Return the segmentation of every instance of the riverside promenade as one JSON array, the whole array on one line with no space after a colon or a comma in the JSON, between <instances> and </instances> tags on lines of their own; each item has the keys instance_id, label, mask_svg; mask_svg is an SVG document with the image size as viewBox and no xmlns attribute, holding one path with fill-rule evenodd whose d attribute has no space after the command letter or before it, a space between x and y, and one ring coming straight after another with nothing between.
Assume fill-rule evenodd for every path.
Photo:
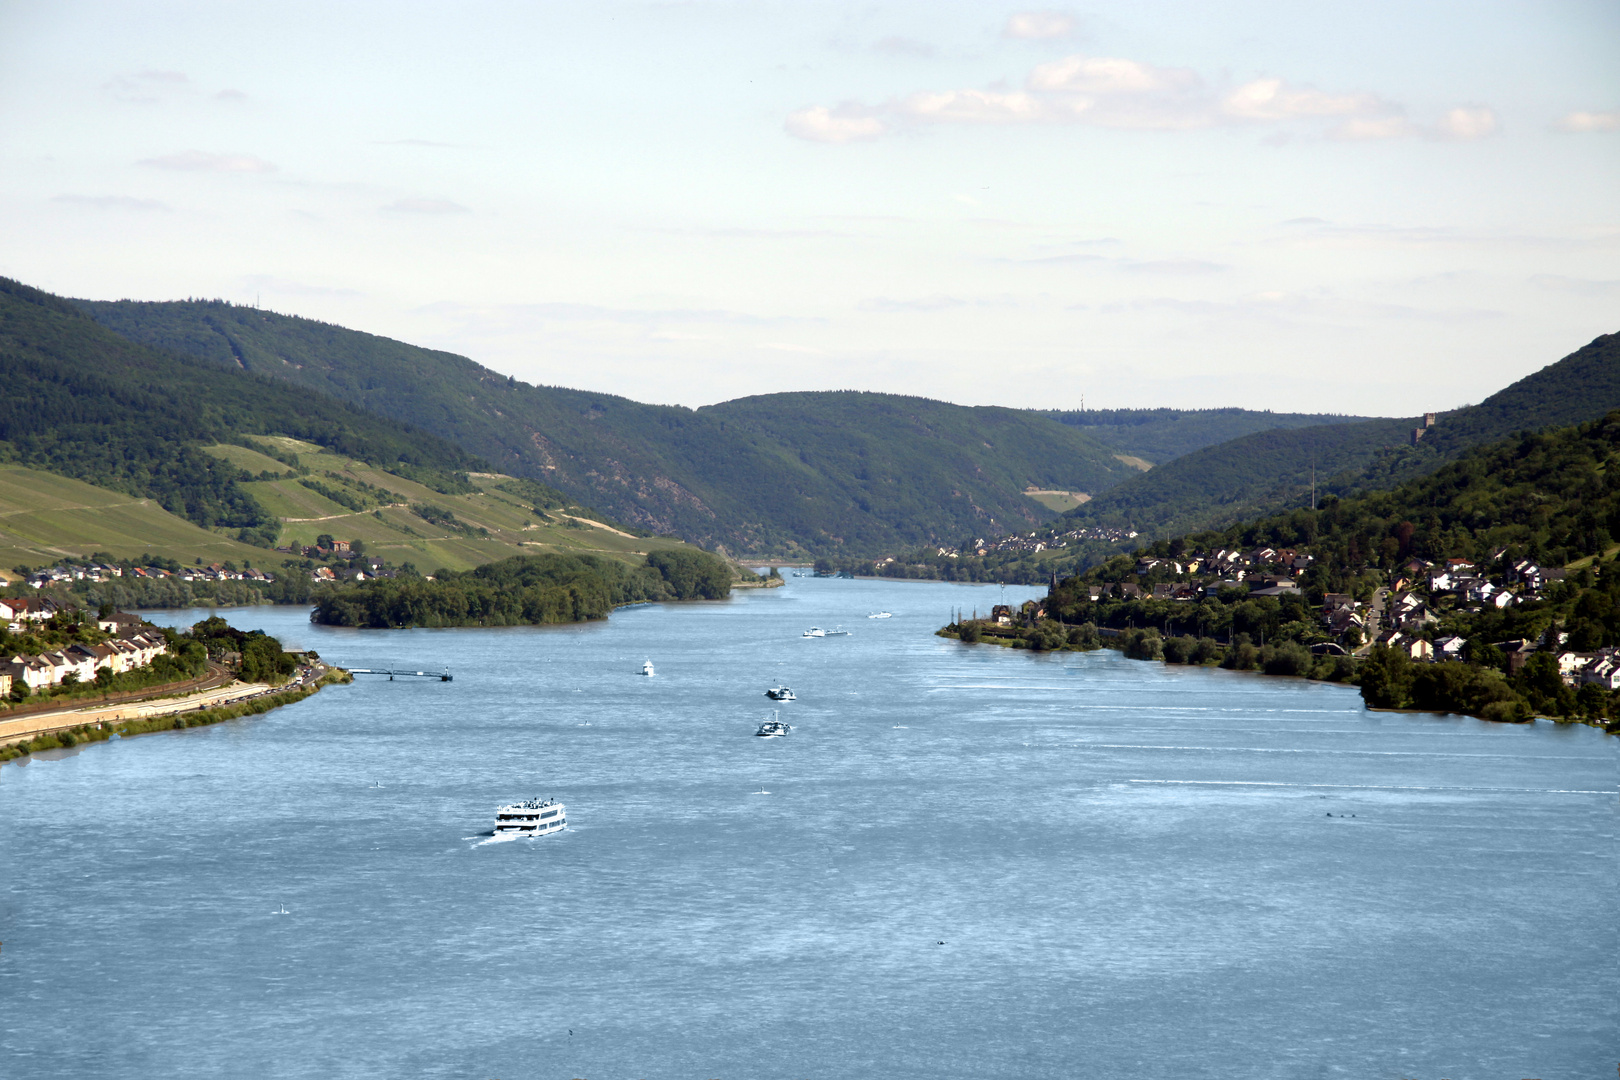
<instances>
[{"instance_id":1,"label":"riverside promenade","mask_svg":"<svg viewBox=\"0 0 1620 1080\"><path fill-rule=\"evenodd\" d=\"M0 720L0 747L28 740L38 736L91 724L108 724L221 707L268 694L277 693L318 685L328 670L326 665L302 666L291 680L278 687L263 683L235 681L221 670L225 682L218 678L202 680L203 685L148 692L147 696L133 695L127 700L73 705Z\"/></svg>"}]
</instances>

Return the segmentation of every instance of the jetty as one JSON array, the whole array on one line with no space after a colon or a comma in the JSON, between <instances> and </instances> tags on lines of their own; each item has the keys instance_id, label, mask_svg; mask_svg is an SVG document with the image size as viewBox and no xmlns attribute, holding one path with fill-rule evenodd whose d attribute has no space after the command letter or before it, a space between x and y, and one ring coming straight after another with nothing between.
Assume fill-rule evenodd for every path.
<instances>
[{"instance_id":1,"label":"jetty","mask_svg":"<svg viewBox=\"0 0 1620 1080\"><path fill-rule=\"evenodd\" d=\"M348 668L350 675L385 675L392 679L397 676L404 677L417 677L434 678L444 682L453 681L453 676L447 669L436 672L417 670L380 669Z\"/></svg>"}]
</instances>

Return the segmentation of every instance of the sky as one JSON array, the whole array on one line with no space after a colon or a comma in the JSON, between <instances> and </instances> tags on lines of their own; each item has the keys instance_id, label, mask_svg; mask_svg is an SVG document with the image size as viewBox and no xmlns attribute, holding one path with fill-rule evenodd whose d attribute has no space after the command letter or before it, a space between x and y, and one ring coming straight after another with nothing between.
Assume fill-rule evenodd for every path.
<instances>
[{"instance_id":1,"label":"sky","mask_svg":"<svg viewBox=\"0 0 1620 1080\"><path fill-rule=\"evenodd\" d=\"M1474 402L1620 325L1620 4L1555 0L1399 3L1143 2L1105 7L1026 8L985 3L691 2L272 3L0 2L0 273L62 295L99 299L219 297L460 353L518 379L688 406L784 390L863 389L1018 408L1218 407L1401 416Z\"/></svg>"}]
</instances>

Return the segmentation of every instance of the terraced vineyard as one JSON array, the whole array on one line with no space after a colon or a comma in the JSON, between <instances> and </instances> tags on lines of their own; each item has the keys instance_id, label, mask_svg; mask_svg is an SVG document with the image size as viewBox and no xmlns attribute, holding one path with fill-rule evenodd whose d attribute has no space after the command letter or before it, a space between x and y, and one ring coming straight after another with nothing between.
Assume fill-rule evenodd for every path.
<instances>
[{"instance_id":1,"label":"terraced vineyard","mask_svg":"<svg viewBox=\"0 0 1620 1080\"><path fill-rule=\"evenodd\" d=\"M264 479L243 483L243 489L282 522L277 546L311 545L324 533L342 540L363 540L368 554L379 555L392 564L413 563L426 574L438 569L463 570L521 553L560 552L599 554L632 560L651 551L685 547L678 539L634 536L561 507L545 508L543 493L510 476L492 473L469 473L467 491L445 492L290 437L269 437L256 441L281 457L296 457L301 469L246 447L222 444L204 450Z\"/></svg>"},{"instance_id":2,"label":"terraced vineyard","mask_svg":"<svg viewBox=\"0 0 1620 1080\"><path fill-rule=\"evenodd\" d=\"M119 559L152 552L189 562L199 558L205 563L230 560L267 567L279 562L280 556L204 529L166 511L153 500L140 498L41 470L0 465L0 569L21 565L37 566L67 556L87 557L103 551Z\"/></svg>"}]
</instances>

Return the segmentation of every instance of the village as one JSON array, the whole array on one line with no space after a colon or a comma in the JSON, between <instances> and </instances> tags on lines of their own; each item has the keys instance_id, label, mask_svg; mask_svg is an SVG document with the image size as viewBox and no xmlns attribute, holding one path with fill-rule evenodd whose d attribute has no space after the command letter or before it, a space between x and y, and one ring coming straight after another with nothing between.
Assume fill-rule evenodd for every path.
<instances>
[{"instance_id":1,"label":"village","mask_svg":"<svg viewBox=\"0 0 1620 1080\"><path fill-rule=\"evenodd\" d=\"M150 666L157 657L168 652L167 639L155 628L148 628L139 616L122 612L112 612L92 620L85 616L81 625L93 625L100 634L111 635L100 641L76 641L58 649L31 654L18 652L0 656L0 699L18 700L57 686L106 682L114 676ZM24 634L64 615L75 616L48 597L32 598L0 598L0 623L4 624L8 634Z\"/></svg>"},{"instance_id":2,"label":"village","mask_svg":"<svg viewBox=\"0 0 1620 1080\"><path fill-rule=\"evenodd\" d=\"M1414 661L1466 660L1470 642L1460 635L1438 633L1447 617L1539 601L1551 585L1567 580L1568 571L1513 557L1503 548L1478 564L1459 557L1436 562L1414 556L1389 573L1389 580L1362 598L1328 591L1314 609L1318 640L1305 642L1315 655L1366 657L1378 646L1400 651ZM1084 596L1094 603L1109 600L1152 600L1191 604L1207 599L1235 602L1264 598L1297 598L1293 603L1309 608L1301 581L1316 560L1303 550L1261 547L1250 550L1222 549L1188 552L1175 557L1140 557L1121 579L1084 585ZM1517 674L1534 653L1555 650L1560 676L1568 686L1594 684L1605 690L1620 689L1620 648L1580 649L1571 644L1569 632L1558 631L1559 641L1550 643L1546 636L1490 642L1502 655L1508 675ZM1030 611L997 608L991 619L1003 624L1045 617L1035 604Z\"/></svg>"},{"instance_id":3,"label":"village","mask_svg":"<svg viewBox=\"0 0 1620 1080\"><path fill-rule=\"evenodd\" d=\"M1014 533L995 539L978 538L962 548L939 546L936 550L936 557L955 559L967 555L982 557L994 553L1019 553L1032 554L1051 549L1062 549L1072 542L1087 540L1099 540L1109 542L1122 542L1136 538L1139 534L1134 530L1099 527L1083 527L1059 533L1032 531L1025 534Z\"/></svg>"},{"instance_id":4,"label":"village","mask_svg":"<svg viewBox=\"0 0 1620 1080\"><path fill-rule=\"evenodd\" d=\"M18 568L19 580L34 589L125 581L173 581L195 583L236 581L268 585L278 580L276 574L249 566L240 567L229 561L186 567L172 560L158 560L168 565L101 559L72 561L37 569ZM288 564L294 574L307 573L311 583L326 584L392 577L398 573L378 555L366 555L361 541L344 541L323 534L314 545L290 545L274 548L277 553L320 564L299 568Z\"/></svg>"},{"instance_id":5,"label":"village","mask_svg":"<svg viewBox=\"0 0 1620 1080\"><path fill-rule=\"evenodd\" d=\"M40 589L55 585L72 585L77 582L104 583L124 578L153 580L172 579L187 582L225 581L229 580L274 582L274 575L250 567L239 569L229 562L170 569L154 565L121 565L113 563L88 562L83 564L58 565L29 572L22 578L29 587Z\"/></svg>"}]
</instances>

